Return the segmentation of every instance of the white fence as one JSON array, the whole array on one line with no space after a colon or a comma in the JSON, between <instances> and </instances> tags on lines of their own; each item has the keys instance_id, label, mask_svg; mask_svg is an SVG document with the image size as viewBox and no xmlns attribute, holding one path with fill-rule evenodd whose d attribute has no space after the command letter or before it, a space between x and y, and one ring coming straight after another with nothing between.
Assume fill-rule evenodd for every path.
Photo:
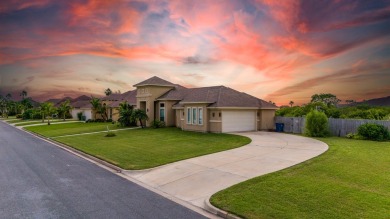
<instances>
[{"instance_id":1,"label":"white fence","mask_svg":"<svg viewBox=\"0 0 390 219\"><path fill-rule=\"evenodd\" d=\"M357 130L360 125L368 123L373 123L382 125L386 127L390 130L390 120L376 120L354 119L339 119L329 118L328 120L330 133L334 136L344 136L350 133L357 133ZM284 123L284 132L291 133L304 133L305 129L305 117L282 117L278 116L274 118L276 123Z\"/></svg>"}]
</instances>

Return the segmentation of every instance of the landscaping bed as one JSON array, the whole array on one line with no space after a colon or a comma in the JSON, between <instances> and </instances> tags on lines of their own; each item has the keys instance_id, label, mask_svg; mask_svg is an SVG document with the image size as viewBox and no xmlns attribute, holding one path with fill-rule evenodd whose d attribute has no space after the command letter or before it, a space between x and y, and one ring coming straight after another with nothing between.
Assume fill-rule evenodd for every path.
<instances>
[{"instance_id":1,"label":"landscaping bed","mask_svg":"<svg viewBox=\"0 0 390 219\"><path fill-rule=\"evenodd\" d=\"M318 157L284 170L258 177L233 186L214 194L211 198L211 203L221 209L245 218L387 218L390 214L390 142L378 142L331 137L318 139L329 145L329 150Z\"/></svg>"},{"instance_id":2,"label":"landscaping bed","mask_svg":"<svg viewBox=\"0 0 390 219\"><path fill-rule=\"evenodd\" d=\"M176 128L169 128L155 129L148 128L144 129L137 129L115 132L116 137L105 137L105 133L55 138L55 140L116 165L124 169L135 170L150 168L177 161L199 156L236 148L250 143L250 139L246 137L227 134L202 133L183 131Z\"/></svg>"}]
</instances>

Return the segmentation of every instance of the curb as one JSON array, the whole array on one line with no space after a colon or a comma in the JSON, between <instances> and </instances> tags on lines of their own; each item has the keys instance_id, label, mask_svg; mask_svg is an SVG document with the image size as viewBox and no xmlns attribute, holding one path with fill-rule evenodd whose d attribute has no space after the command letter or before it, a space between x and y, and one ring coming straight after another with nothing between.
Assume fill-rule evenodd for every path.
<instances>
[{"instance_id":1,"label":"curb","mask_svg":"<svg viewBox=\"0 0 390 219\"><path fill-rule=\"evenodd\" d=\"M204 205L205 209L206 210L211 213L221 217L223 218L230 219L241 219L241 218L235 215L222 210L212 205L209 200L210 200L211 196L207 198L206 197Z\"/></svg>"},{"instance_id":2,"label":"curb","mask_svg":"<svg viewBox=\"0 0 390 219\"><path fill-rule=\"evenodd\" d=\"M19 129L21 130L37 137L41 139L49 142L55 145L64 150L69 151L72 153L77 155L77 156L89 159L106 167L113 170L118 173L122 173L123 169L120 168L112 164L100 159L81 151L71 147L67 145L57 141L45 137L41 135L24 129Z\"/></svg>"}]
</instances>

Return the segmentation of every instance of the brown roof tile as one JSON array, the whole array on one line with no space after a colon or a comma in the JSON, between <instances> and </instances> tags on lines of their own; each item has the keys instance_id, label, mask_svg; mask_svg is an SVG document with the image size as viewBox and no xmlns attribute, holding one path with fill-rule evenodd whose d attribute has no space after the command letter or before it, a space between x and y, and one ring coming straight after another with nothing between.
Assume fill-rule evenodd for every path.
<instances>
[{"instance_id":1,"label":"brown roof tile","mask_svg":"<svg viewBox=\"0 0 390 219\"><path fill-rule=\"evenodd\" d=\"M169 86L174 86L176 85L168 81L162 79L156 76L153 77L139 83L135 84L134 87L140 86L151 85Z\"/></svg>"}]
</instances>

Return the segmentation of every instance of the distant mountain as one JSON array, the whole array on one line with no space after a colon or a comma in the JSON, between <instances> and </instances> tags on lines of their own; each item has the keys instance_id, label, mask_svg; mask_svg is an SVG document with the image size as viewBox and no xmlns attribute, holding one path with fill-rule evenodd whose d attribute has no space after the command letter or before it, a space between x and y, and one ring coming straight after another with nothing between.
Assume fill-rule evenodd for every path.
<instances>
[{"instance_id":1,"label":"distant mountain","mask_svg":"<svg viewBox=\"0 0 390 219\"><path fill-rule=\"evenodd\" d=\"M358 104L365 104L373 106L390 106L390 96L386 96L388 97L377 98L368 100L361 102L356 103Z\"/></svg>"},{"instance_id":2,"label":"distant mountain","mask_svg":"<svg viewBox=\"0 0 390 219\"><path fill-rule=\"evenodd\" d=\"M339 104L339 107L354 106L359 105L363 105L363 104L371 106L390 106L390 96L386 96L388 97L383 97L379 98L371 99L360 102L357 102L349 104Z\"/></svg>"}]
</instances>

